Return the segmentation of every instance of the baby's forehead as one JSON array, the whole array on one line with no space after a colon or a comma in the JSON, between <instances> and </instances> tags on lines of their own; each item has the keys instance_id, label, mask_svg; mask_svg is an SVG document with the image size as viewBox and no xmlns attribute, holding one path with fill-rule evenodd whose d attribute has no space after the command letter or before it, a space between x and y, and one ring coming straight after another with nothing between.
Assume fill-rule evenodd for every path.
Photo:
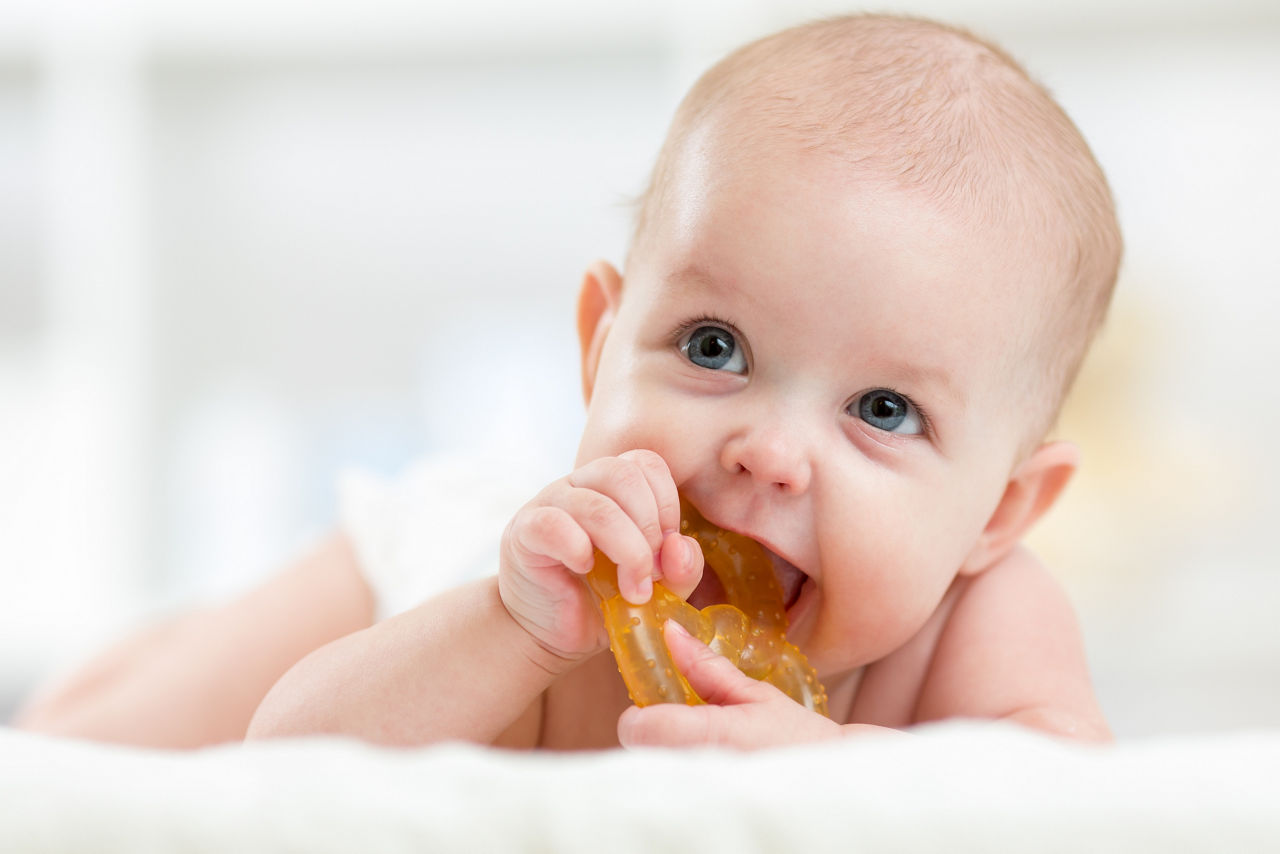
<instances>
[{"instance_id":1,"label":"baby's forehead","mask_svg":"<svg viewBox=\"0 0 1280 854\"><path fill-rule=\"evenodd\" d=\"M657 239L634 268L642 281L659 285L664 300L678 309L710 307L752 317L754 333L762 324L790 322L792 329L812 328L848 358L866 358L871 347L946 354L952 344L967 347L968 362L1010 364L1007 352L1024 350L1029 325L1025 318L1039 314L1048 288L1047 267L1028 247L1018 248L1008 236L973 230L966 221L915 193L878 181L826 175L819 162L812 168L780 168L765 174L749 161L732 161L713 170L718 176L673 195L670 207L654 229Z\"/></svg>"},{"instance_id":2,"label":"baby's forehead","mask_svg":"<svg viewBox=\"0 0 1280 854\"><path fill-rule=\"evenodd\" d=\"M669 173L673 185L665 197L677 205L693 181L713 188L746 181L762 187L780 183L787 169L803 162L813 164L813 186L873 187L887 195L913 198L919 206L908 213L879 211L903 230L936 234L938 229L951 230L973 249L960 273L991 267L992 290L977 289L969 296L974 300L992 299L1018 303L1028 316L1040 317L1061 307L1062 297L1082 275L1081 262L1114 263L1113 215L1105 182L1097 172L1092 181L1082 175L1074 190L1065 186L1074 179L1060 176L1049 182L1027 175L1013 159L1003 159L990 153L974 154L953 164L937 163L938 174L919 164L905 164L900 160L915 150L923 160L928 146L895 142L831 140L829 129L815 130L813 125L756 122L759 105L707 114L673 161ZM824 215L799 209L816 226L826 225ZM1008 270L1022 271L1001 288L998 282ZM729 217L743 216L745 208L728 211ZM1078 187L1089 185L1083 199Z\"/></svg>"}]
</instances>

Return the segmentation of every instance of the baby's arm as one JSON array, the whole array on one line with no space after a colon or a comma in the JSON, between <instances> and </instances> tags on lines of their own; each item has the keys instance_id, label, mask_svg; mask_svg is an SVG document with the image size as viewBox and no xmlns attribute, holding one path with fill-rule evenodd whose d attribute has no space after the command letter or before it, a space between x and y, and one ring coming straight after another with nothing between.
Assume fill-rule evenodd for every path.
<instances>
[{"instance_id":1,"label":"baby's arm","mask_svg":"<svg viewBox=\"0 0 1280 854\"><path fill-rule=\"evenodd\" d=\"M344 733L383 743L404 745L451 739L491 742L518 721L556 676L568 669L571 663L547 653L512 619L501 601L496 578L488 578L444 593L415 608L333 642L303 659L271 689L253 718L247 737L254 738L323 733Z\"/></svg>"},{"instance_id":2,"label":"baby's arm","mask_svg":"<svg viewBox=\"0 0 1280 854\"><path fill-rule=\"evenodd\" d=\"M372 598L345 537L336 534L271 579L227 604L194 611L150 627L116 644L60 682L49 685L31 698L13 721L16 727L58 735L163 747L192 747L241 739L260 700L279 676L309 651L337 637L368 625L372 616Z\"/></svg>"},{"instance_id":3,"label":"baby's arm","mask_svg":"<svg viewBox=\"0 0 1280 854\"><path fill-rule=\"evenodd\" d=\"M619 585L634 602L647 600L654 572L660 568L673 590L689 592L701 575L701 556L678 532L680 502L665 463L652 452L634 451L591 462L548 487L517 513L503 536L498 577L455 589L408 612L327 645L300 662L268 694L250 726L250 737L337 732L391 744L419 744L448 738L532 746L537 735L536 702L555 679L605 648L607 641L598 612L580 578L592 568L596 548L619 564Z\"/></svg>"},{"instance_id":4,"label":"baby's arm","mask_svg":"<svg viewBox=\"0 0 1280 854\"><path fill-rule=\"evenodd\" d=\"M1106 741L1112 737L1092 689L1077 619L1064 591L1029 550L1018 546L1003 560L970 580L953 608L939 638L917 702L915 716L917 723L952 717L996 718L1010 720L1044 731L1083 740Z\"/></svg>"}]
</instances>

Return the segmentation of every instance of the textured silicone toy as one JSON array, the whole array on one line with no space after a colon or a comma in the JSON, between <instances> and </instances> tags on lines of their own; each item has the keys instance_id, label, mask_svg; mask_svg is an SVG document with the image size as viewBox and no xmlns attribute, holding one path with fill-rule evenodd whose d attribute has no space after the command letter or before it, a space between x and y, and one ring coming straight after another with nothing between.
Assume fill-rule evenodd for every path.
<instances>
[{"instance_id":1,"label":"textured silicone toy","mask_svg":"<svg viewBox=\"0 0 1280 854\"><path fill-rule=\"evenodd\" d=\"M724 587L729 604L712 605L699 611L656 582L650 601L640 606L629 603L618 592L616 565L598 551L586 583L598 598L614 656L633 701L640 707L663 702L703 703L671 660L661 629L667 619L672 619L753 678L770 682L798 703L827 716L827 694L801 650L785 640L785 603L769 557L761 546L745 536L714 527L683 499L681 532L696 539L703 551L706 566L715 572Z\"/></svg>"}]
</instances>

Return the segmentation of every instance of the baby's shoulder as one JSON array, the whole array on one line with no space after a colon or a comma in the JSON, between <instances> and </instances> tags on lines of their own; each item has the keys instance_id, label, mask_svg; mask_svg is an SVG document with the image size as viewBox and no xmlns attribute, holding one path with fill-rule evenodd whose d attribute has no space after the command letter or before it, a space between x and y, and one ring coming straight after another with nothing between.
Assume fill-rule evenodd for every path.
<instances>
[{"instance_id":1,"label":"baby's shoulder","mask_svg":"<svg viewBox=\"0 0 1280 854\"><path fill-rule=\"evenodd\" d=\"M925 624L905 645L866 667L853 698L847 720L896 727L907 727L920 721L922 703L927 705L926 684L983 668L981 662L1005 655L1014 647L1033 655L1037 634L1057 638L1065 631L1074 633L1074 614L1062 587L1035 554L1020 544L999 561L979 573L957 577Z\"/></svg>"},{"instance_id":2,"label":"baby's shoulder","mask_svg":"<svg viewBox=\"0 0 1280 854\"><path fill-rule=\"evenodd\" d=\"M965 579L958 589L955 603L947 615L948 627L952 630L976 619L1014 626L1031 627L1048 612L1062 612L1071 610L1065 589L1038 557L1026 545L1018 544L1005 557L984 570Z\"/></svg>"},{"instance_id":3,"label":"baby's shoulder","mask_svg":"<svg viewBox=\"0 0 1280 854\"><path fill-rule=\"evenodd\" d=\"M960 579L948 596L953 600L941 612L931 656L931 671L936 674L951 670L960 671L996 657L1034 657L1046 646L1057 643L1063 638L1074 640L1077 634L1075 613L1064 588L1031 550L1020 543L1000 560L979 572Z\"/></svg>"}]
</instances>

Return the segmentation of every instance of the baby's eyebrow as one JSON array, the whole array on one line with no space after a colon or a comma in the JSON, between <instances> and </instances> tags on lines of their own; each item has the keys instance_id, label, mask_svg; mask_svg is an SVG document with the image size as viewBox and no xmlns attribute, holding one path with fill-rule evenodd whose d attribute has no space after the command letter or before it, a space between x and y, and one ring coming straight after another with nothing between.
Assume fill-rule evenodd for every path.
<instances>
[{"instance_id":1,"label":"baby's eyebrow","mask_svg":"<svg viewBox=\"0 0 1280 854\"><path fill-rule=\"evenodd\" d=\"M892 366L891 375L913 388L928 388L941 395L949 398L954 405L961 407L964 403L964 396L951 375L945 368L909 363L898 363Z\"/></svg>"},{"instance_id":2,"label":"baby's eyebrow","mask_svg":"<svg viewBox=\"0 0 1280 854\"><path fill-rule=\"evenodd\" d=\"M710 273L707 269L696 262L691 262L667 276L666 281L668 285L677 284L690 284L697 285L705 289L715 289L721 284Z\"/></svg>"}]
</instances>

